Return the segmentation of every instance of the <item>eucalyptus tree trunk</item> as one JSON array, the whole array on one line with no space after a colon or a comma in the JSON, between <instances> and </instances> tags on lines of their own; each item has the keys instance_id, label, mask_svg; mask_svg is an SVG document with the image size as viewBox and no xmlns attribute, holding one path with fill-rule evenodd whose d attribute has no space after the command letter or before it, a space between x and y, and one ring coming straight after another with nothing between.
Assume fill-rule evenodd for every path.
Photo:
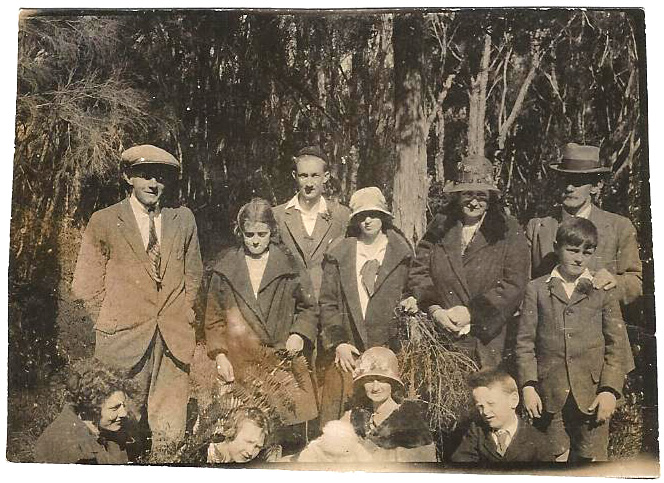
<instances>
[{"instance_id":1,"label":"eucalyptus tree trunk","mask_svg":"<svg viewBox=\"0 0 664 483\"><path fill-rule=\"evenodd\" d=\"M393 187L393 208L395 224L401 229L409 240L416 242L423 236L426 226L426 208L429 184L427 173L427 155L426 151L427 129L427 121L423 106L424 96L422 70L423 60L423 41L424 33L422 16L418 14L404 14L395 16L393 33L395 88L395 123L397 163Z\"/></svg>"},{"instance_id":2,"label":"eucalyptus tree trunk","mask_svg":"<svg viewBox=\"0 0 664 483\"><path fill-rule=\"evenodd\" d=\"M478 72L476 76L471 79L471 86L469 94L468 138L468 155L485 155L485 140L484 129L486 113L486 104L487 86L489 74L489 66L491 47L491 37L489 33L484 34L484 41L482 55Z\"/></svg>"}]
</instances>

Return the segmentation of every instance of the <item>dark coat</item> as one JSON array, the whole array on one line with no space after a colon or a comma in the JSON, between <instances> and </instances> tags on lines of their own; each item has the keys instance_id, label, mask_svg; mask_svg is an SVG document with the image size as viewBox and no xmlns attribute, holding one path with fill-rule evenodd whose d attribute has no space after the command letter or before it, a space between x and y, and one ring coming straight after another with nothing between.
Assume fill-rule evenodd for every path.
<instances>
[{"instance_id":1,"label":"dark coat","mask_svg":"<svg viewBox=\"0 0 664 483\"><path fill-rule=\"evenodd\" d=\"M234 369L236 377L241 376L244 371L251 369L253 348L260 345L283 350L290 334L299 334L305 339L305 347L311 347L316 338L318 315L318 308L307 278L302 276L294 261L278 245L270 245L270 252L257 297L253 293L243 248L233 249L226 253L214 268L208 293L205 323L205 332L208 355L213 359L220 353L226 354ZM295 379L301 382L299 393L293 395L294 411L289 410L280 415L287 425L314 419L318 412L313 386L309 372L304 364Z\"/></svg>"},{"instance_id":2,"label":"dark coat","mask_svg":"<svg viewBox=\"0 0 664 483\"><path fill-rule=\"evenodd\" d=\"M489 209L483 222L462 256L461 242L462 223L454 217L440 214L432 221L416 249L416 257L411 268L407 291L416 298L421 309L426 310L433 305L439 305L445 310L459 305L467 307L471 315L471 333L459 341L483 367L494 366L500 362L505 342L506 326L514 323L513 317L521 302L529 272L528 247L523 233L515 219L498 211Z\"/></svg>"},{"instance_id":3,"label":"dark coat","mask_svg":"<svg viewBox=\"0 0 664 483\"><path fill-rule=\"evenodd\" d=\"M312 344L316 339L318 309L308 282L303 279L294 261L278 245L270 245L270 253L257 297L253 293L243 248L230 249L213 269L208 295L205 322L206 345L209 357L214 358L221 352L226 353L232 363L242 357L242 347L248 344L256 343L282 350L290 334L297 333Z\"/></svg>"},{"instance_id":4,"label":"dark coat","mask_svg":"<svg viewBox=\"0 0 664 483\"><path fill-rule=\"evenodd\" d=\"M362 352L369 348L377 346L387 346L397 351L397 330L394 310L401 300L413 254L411 246L400 233L389 229L387 233L388 241L385 255L377 275L374 294L369 300L365 317L363 317L358 293L356 270L356 258L357 238L351 237L343 239L329 250L325 257L323 283L320 296L320 302L323 349L330 354L340 343L350 343Z\"/></svg>"},{"instance_id":5,"label":"dark coat","mask_svg":"<svg viewBox=\"0 0 664 483\"><path fill-rule=\"evenodd\" d=\"M75 463L98 464L124 464L129 463L125 447L114 441L104 441L92 433L88 427L75 413L71 406L65 406L60 414L46 429L41 435L35 444L34 455L35 462L46 463Z\"/></svg>"},{"instance_id":6,"label":"dark coat","mask_svg":"<svg viewBox=\"0 0 664 483\"><path fill-rule=\"evenodd\" d=\"M616 276L621 301L625 304L629 304L637 299L642 293L642 268L635 228L630 220L622 216L602 210L593 205L590 212L589 220L594 223L598 231L598 245L589 266L592 272L604 268ZM550 273L557 263L554 251L554 244L557 229L562 217L562 208L556 215L543 218L534 218L527 224L526 235L531 248L532 270L532 279L536 278Z\"/></svg>"},{"instance_id":7,"label":"dark coat","mask_svg":"<svg viewBox=\"0 0 664 483\"><path fill-rule=\"evenodd\" d=\"M273 208L274 215L278 223L280 235L284 244L292 253L298 263L305 268L309 275L315 297L319 297L323 274L322 266L324 254L331 242L335 239L345 236L346 229L350 218L350 210L346 207L333 200L326 199L328 209L326 215L319 214L312 235L308 235L302 221L300 213L294 208L285 209L288 202Z\"/></svg>"},{"instance_id":8,"label":"dark coat","mask_svg":"<svg viewBox=\"0 0 664 483\"><path fill-rule=\"evenodd\" d=\"M622 390L625 376L625 353L624 348L627 343L627 333L621 315L617 291L592 288L591 281L580 281L570 300L565 292L559 279L554 278L547 282L547 275L528 283L518 328L516 354L519 386L531 382L535 383L545 411L552 413L562 410L570 391L582 412L587 413L600 388L609 388L620 394Z\"/></svg>"},{"instance_id":9,"label":"dark coat","mask_svg":"<svg viewBox=\"0 0 664 483\"><path fill-rule=\"evenodd\" d=\"M491 435L491 429L486 425L476 422L472 422L468 430L464 435L460 444L451 457L451 461L457 463L483 463L487 465L505 463L536 462L552 462L556 460L546 436L538 430L521 419L519 419L517 430L504 455L501 456Z\"/></svg>"}]
</instances>

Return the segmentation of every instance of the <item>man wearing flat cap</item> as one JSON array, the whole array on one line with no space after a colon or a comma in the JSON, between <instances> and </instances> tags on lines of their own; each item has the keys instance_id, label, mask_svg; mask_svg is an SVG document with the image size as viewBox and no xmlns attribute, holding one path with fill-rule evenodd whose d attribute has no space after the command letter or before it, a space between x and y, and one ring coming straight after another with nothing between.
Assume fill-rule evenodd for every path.
<instances>
[{"instance_id":1,"label":"man wearing flat cap","mask_svg":"<svg viewBox=\"0 0 664 483\"><path fill-rule=\"evenodd\" d=\"M593 199L599 192L603 178L611 169L600 164L599 147L569 143L563 149L563 156L561 162L549 166L555 172L561 195L561 209L550 216L529 220L526 233L531 249L531 277L536 278L551 272L557 263L553 251L555 237L559 222L568 217L575 216L588 219L594 223L598 231L598 244L590 267L594 274L595 286L608 290L617 287L622 304L631 304L642 294L642 267L636 235L636 230L631 221L625 217L602 210L593 203Z\"/></svg>"},{"instance_id":2,"label":"man wearing flat cap","mask_svg":"<svg viewBox=\"0 0 664 483\"><path fill-rule=\"evenodd\" d=\"M148 423L152 434L152 449L168 446L184 437L187 404L189 393L189 367L195 347L194 308L202 274L202 265L194 216L187 207L173 208L162 206L164 193L176 183L181 163L167 151L151 145L133 146L122 153L123 178L130 187L131 194L122 201L93 214L84 233L72 284L73 294L85 303L95 324L96 341L95 357L126 372L143 386Z\"/></svg>"}]
</instances>

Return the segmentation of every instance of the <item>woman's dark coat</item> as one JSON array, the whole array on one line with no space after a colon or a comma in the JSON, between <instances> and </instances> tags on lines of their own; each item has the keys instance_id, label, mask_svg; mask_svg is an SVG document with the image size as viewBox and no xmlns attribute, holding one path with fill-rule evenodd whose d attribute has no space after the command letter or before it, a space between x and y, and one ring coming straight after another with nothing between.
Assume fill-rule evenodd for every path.
<instances>
[{"instance_id":1,"label":"woman's dark coat","mask_svg":"<svg viewBox=\"0 0 664 483\"><path fill-rule=\"evenodd\" d=\"M208 294L205 321L205 333L208 356L213 359L220 353L225 353L233 366L236 377L253 364L251 356L256 353L255 348L260 345L278 349L285 349L285 344L290 334L298 334L304 338L306 346L312 347L317 335L318 309L307 277L302 277L295 263L287 253L277 245L270 245L270 253L257 297L253 293L243 248L232 249L223 256L213 270ZM303 381L302 394L294 395L295 405L294 415L281 415L289 424L309 420L317 417L317 407L312 383L308 373L297 379Z\"/></svg>"},{"instance_id":2,"label":"woman's dark coat","mask_svg":"<svg viewBox=\"0 0 664 483\"><path fill-rule=\"evenodd\" d=\"M356 268L357 238L351 237L342 239L327 252L323 264L323 281L319 300L321 315L323 349L319 357L318 366L324 369L324 380L322 393L320 418L322 426L328 421L340 418L346 410L345 405L352 395L353 387L351 374L334 367L335 349L341 343L353 344L360 352L375 346L386 346L397 352L399 348L399 330L394 311L399 304L408 278L408 271L413 255L412 247L399 232L389 229L387 233L388 242L384 258L377 274L374 294L369 300L365 316L363 319L358 291Z\"/></svg>"},{"instance_id":3,"label":"woman's dark coat","mask_svg":"<svg viewBox=\"0 0 664 483\"><path fill-rule=\"evenodd\" d=\"M515 219L491 207L487 212L484 220L462 256L462 223L457 217L439 214L430 224L425 235L416 248L416 257L409 275L408 292L416 298L420 309L426 310L432 305L439 305L444 309L466 305L471 315L471 333L459 340L459 345L469 351L472 357L483 367L494 366L501 362L505 342L506 326L515 324L514 316L523 298L529 274L529 249L523 232Z\"/></svg>"},{"instance_id":4,"label":"woman's dark coat","mask_svg":"<svg viewBox=\"0 0 664 483\"><path fill-rule=\"evenodd\" d=\"M344 238L326 253L323 265L324 274L320 297L320 313L323 345L326 352L333 352L340 343L351 343L361 352L374 346L386 346L398 351L397 330L394 309L399 305L408 277L408 269L413 257L412 247L401 234L393 230L387 230L388 242L384 258L377 275L374 294L369 300L365 317L362 314L358 291L356 267L357 238L353 237Z\"/></svg>"}]
</instances>

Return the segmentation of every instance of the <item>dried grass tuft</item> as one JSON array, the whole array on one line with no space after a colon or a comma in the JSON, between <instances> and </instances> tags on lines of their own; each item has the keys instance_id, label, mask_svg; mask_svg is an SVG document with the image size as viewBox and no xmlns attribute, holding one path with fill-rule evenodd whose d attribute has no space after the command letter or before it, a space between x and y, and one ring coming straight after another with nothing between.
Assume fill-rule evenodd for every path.
<instances>
[{"instance_id":1,"label":"dried grass tuft","mask_svg":"<svg viewBox=\"0 0 664 483\"><path fill-rule=\"evenodd\" d=\"M466 379L469 374L478 370L478 366L471 358L454 347L454 341L425 314L421 312L415 315L399 312L397 316L401 325L406 331L403 348L399 355L400 363L409 398L419 398L427 404L427 412L431 430L437 433L450 433L456 428L457 424L467 416L471 407L469 392L467 388Z\"/></svg>"}]
</instances>

